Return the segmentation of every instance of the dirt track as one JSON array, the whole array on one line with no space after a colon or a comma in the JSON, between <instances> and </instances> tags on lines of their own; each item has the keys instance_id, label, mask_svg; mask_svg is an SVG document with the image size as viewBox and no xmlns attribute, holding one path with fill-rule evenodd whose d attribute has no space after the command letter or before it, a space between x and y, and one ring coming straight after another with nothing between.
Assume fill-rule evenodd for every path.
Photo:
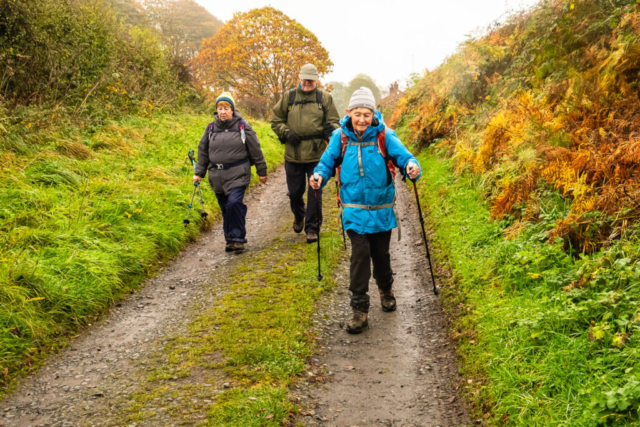
<instances>
[{"instance_id":1,"label":"dirt track","mask_svg":"<svg viewBox=\"0 0 640 427\"><path fill-rule=\"evenodd\" d=\"M403 242L392 241L392 265L396 273L394 286L399 307L395 313L382 313L373 284L370 329L357 336L347 334L339 325L349 314L345 272L349 268L345 264L338 273L344 276L342 283L320 308L318 318L332 317L322 343L324 350L311 363L324 366L330 381L321 387L296 391L304 407L316 407L299 420L306 423L336 426L458 426L468 423L465 407L455 390L458 379L453 352L447 340L443 318L437 300L430 291L423 246L414 245L420 238L416 212L407 192L401 189L398 196L403 228ZM23 381L14 394L3 401L0 426L64 426L112 424L127 397L137 389L136 373L152 366L154 360L150 355L162 345L163 337L179 334L199 307L205 304L203 295L217 269L224 270L245 257L225 253L221 228L218 224L212 232L204 235L139 292L117 306L99 323L90 328L67 349L47 362L36 375ZM291 222L283 170L272 176L269 184L247 196L249 252L260 251ZM173 425L168 418L144 421L143 425Z\"/></svg>"},{"instance_id":2,"label":"dirt track","mask_svg":"<svg viewBox=\"0 0 640 427\"><path fill-rule=\"evenodd\" d=\"M402 240L398 243L396 230L392 236L391 251L392 267L395 273L393 286L399 308L393 313L382 312L375 282L370 282L371 307L369 313L369 328L360 335L350 335L345 332L343 323L335 322L326 328L322 345L325 349L318 359L330 379L329 383L302 393L315 409L304 418L307 425L346 426L459 426L470 423L466 408L456 390L459 381L453 350L446 336L444 317L437 298L432 291L415 201L404 185L398 184L398 205L402 228ZM330 318L347 319L350 312L348 293L348 265L344 265L342 274L344 285L331 299L325 309Z\"/></svg>"}]
</instances>

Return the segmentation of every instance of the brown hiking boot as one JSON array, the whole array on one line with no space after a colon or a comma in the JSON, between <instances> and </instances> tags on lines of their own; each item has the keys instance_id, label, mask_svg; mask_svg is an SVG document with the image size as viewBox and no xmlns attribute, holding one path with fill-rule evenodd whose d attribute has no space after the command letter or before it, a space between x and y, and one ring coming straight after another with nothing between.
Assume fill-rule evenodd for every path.
<instances>
[{"instance_id":1,"label":"brown hiking boot","mask_svg":"<svg viewBox=\"0 0 640 427\"><path fill-rule=\"evenodd\" d=\"M380 289L379 290L381 302L382 310L386 312L390 312L396 310L396 300L392 288L387 291Z\"/></svg>"},{"instance_id":2,"label":"brown hiking boot","mask_svg":"<svg viewBox=\"0 0 640 427\"><path fill-rule=\"evenodd\" d=\"M233 252L235 250L234 247L235 246L234 243L236 242L226 242L225 251L228 252Z\"/></svg>"},{"instance_id":3,"label":"brown hiking boot","mask_svg":"<svg viewBox=\"0 0 640 427\"><path fill-rule=\"evenodd\" d=\"M368 314L360 311L354 310L351 320L347 323L347 332L353 334L358 334L362 332L368 325Z\"/></svg>"},{"instance_id":4,"label":"brown hiking boot","mask_svg":"<svg viewBox=\"0 0 640 427\"><path fill-rule=\"evenodd\" d=\"M318 236L316 233L310 232L306 234L307 238L307 243L313 243L318 241Z\"/></svg>"},{"instance_id":5,"label":"brown hiking boot","mask_svg":"<svg viewBox=\"0 0 640 427\"><path fill-rule=\"evenodd\" d=\"M304 219L300 220L302 221L295 221L294 219L293 228L294 232L299 234L300 233L303 231L304 225Z\"/></svg>"},{"instance_id":6,"label":"brown hiking boot","mask_svg":"<svg viewBox=\"0 0 640 427\"><path fill-rule=\"evenodd\" d=\"M243 252L245 249L245 244L241 242L233 242L233 251L237 253Z\"/></svg>"}]
</instances>

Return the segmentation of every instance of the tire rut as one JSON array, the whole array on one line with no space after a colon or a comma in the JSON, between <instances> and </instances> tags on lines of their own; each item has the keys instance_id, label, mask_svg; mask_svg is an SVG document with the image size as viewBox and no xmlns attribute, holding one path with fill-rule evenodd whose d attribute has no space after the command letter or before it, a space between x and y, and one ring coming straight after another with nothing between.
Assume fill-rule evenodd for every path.
<instances>
[{"instance_id":1,"label":"tire rut","mask_svg":"<svg viewBox=\"0 0 640 427\"><path fill-rule=\"evenodd\" d=\"M438 299L433 293L415 202L404 184L398 183L398 207L402 228L402 241L397 242L397 230L392 235L391 256L395 279L393 287L398 303L398 309L391 313L382 312L375 281L370 284L371 307L369 313L369 328L359 335L349 335L343 327L350 315L348 284L349 266L347 261L342 267L342 279L336 290L317 317L325 326L320 344L323 351L312 361L324 372L326 383L320 378L319 385L308 386L310 381L303 382L296 396L311 409L303 410L300 419L305 425L345 426L457 426L470 425L468 410L457 389L460 382L453 345L447 337L445 316Z\"/></svg>"},{"instance_id":2,"label":"tire rut","mask_svg":"<svg viewBox=\"0 0 640 427\"><path fill-rule=\"evenodd\" d=\"M154 278L148 280L142 289L114 306L100 321L88 328L64 350L53 356L32 376L24 379L14 392L3 400L0 425L14 427L97 425L108 424L124 407L123 400L136 390L139 373L153 363L150 358L166 343L165 339L174 335L186 326L206 300L205 293L214 282L216 270L225 271L245 258L246 254L238 255L225 253L221 221L216 221L213 231L204 234L191 244ZM246 253L261 251L271 242L274 235L280 235L290 217L284 170L280 169L271 175L268 185L250 191L246 198L248 209L247 222L248 242Z\"/></svg>"}]
</instances>

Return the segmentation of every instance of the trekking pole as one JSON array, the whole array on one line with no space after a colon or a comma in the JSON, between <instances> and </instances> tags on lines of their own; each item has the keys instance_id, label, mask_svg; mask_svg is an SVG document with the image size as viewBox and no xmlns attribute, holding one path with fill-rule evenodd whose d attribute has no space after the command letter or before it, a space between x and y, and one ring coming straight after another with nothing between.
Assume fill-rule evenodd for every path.
<instances>
[{"instance_id":1,"label":"trekking pole","mask_svg":"<svg viewBox=\"0 0 640 427\"><path fill-rule=\"evenodd\" d=\"M201 218L205 220L208 215L204 208L204 204L199 183L200 182L194 182L194 188L190 202L188 206L188 211L187 218L183 222L186 228L190 223L189 218L191 209L193 208L193 201L197 190L199 196L201 208ZM189 150L188 156L191 162L194 169L194 174L195 176L196 162L195 164L194 150Z\"/></svg>"},{"instance_id":2,"label":"trekking pole","mask_svg":"<svg viewBox=\"0 0 640 427\"><path fill-rule=\"evenodd\" d=\"M429 249L424 224L424 220L422 212L419 198L416 183L415 181L412 181L418 209L422 231L425 246L426 250L426 255L430 270L433 286L433 291L435 295L438 295L438 289L437 289L431 262Z\"/></svg>"},{"instance_id":3,"label":"trekking pole","mask_svg":"<svg viewBox=\"0 0 640 427\"><path fill-rule=\"evenodd\" d=\"M342 215L339 212L340 225L342 230L343 242L344 249L347 250L346 239L345 231L344 226ZM338 195L339 193L339 189L338 182L337 178L335 182L336 184L336 189Z\"/></svg>"},{"instance_id":4,"label":"trekking pole","mask_svg":"<svg viewBox=\"0 0 640 427\"><path fill-rule=\"evenodd\" d=\"M320 224L321 210L319 202L319 190L315 190L315 198L317 217L317 222L318 234L317 245L318 265L318 269L317 280L320 281L322 280L323 276L321 273L321 256L320 233ZM318 182L320 177L316 172L313 177L316 182Z\"/></svg>"}]
</instances>

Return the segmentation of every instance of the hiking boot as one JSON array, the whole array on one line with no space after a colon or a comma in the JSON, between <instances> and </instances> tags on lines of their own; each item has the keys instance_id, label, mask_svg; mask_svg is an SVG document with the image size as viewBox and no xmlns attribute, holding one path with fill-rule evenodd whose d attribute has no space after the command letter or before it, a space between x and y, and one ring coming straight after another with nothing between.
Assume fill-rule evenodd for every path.
<instances>
[{"instance_id":1,"label":"hiking boot","mask_svg":"<svg viewBox=\"0 0 640 427\"><path fill-rule=\"evenodd\" d=\"M368 314L365 312L354 310L352 316L351 320L347 323L347 332L353 334L358 334L362 332L368 325Z\"/></svg>"},{"instance_id":2,"label":"hiking boot","mask_svg":"<svg viewBox=\"0 0 640 427\"><path fill-rule=\"evenodd\" d=\"M379 289L380 296L381 302L382 310L386 312L390 312L396 310L396 300L392 288L386 291Z\"/></svg>"},{"instance_id":3,"label":"hiking boot","mask_svg":"<svg viewBox=\"0 0 640 427\"><path fill-rule=\"evenodd\" d=\"M316 233L310 232L308 233L307 234L307 243L313 243L318 241L318 236Z\"/></svg>"},{"instance_id":4,"label":"hiking boot","mask_svg":"<svg viewBox=\"0 0 640 427\"><path fill-rule=\"evenodd\" d=\"M299 221L295 221L294 219L293 228L294 232L298 234L302 232L304 227L304 219L303 219Z\"/></svg>"},{"instance_id":5,"label":"hiking boot","mask_svg":"<svg viewBox=\"0 0 640 427\"><path fill-rule=\"evenodd\" d=\"M235 253L243 252L245 249L245 244L241 242L233 242L233 249Z\"/></svg>"},{"instance_id":6,"label":"hiking boot","mask_svg":"<svg viewBox=\"0 0 640 427\"><path fill-rule=\"evenodd\" d=\"M226 242L225 251L228 252L233 252L234 250L234 242L228 241L230 242Z\"/></svg>"}]
</instances>

